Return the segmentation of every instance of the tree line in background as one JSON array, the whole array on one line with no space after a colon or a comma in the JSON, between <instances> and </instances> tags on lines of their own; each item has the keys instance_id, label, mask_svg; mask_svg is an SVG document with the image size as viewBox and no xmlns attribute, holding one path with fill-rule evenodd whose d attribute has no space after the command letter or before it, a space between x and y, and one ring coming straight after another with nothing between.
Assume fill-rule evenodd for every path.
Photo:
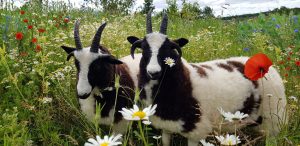
<instances>
[{"instance_id":1,"label":"tree line in background","mask_svg":"<svg viewBox=\"0 0 300 146\"><path fill-rule=\"evenodd\" d=\"M177 6L176 0L166 0L168 6L167 7L164 11L168 12L171 15L178 15L181 17L192 19L196 18L213 17L213 10L209 7L204 7L202 10L200 6L197 2L193 3L189 3L185 1L187 0L182 0L182 9L179 9L178 4ZM113 14L123 14L125 15L130 13L136 1L137 0L83 0L87 3L90 3L95 5L97 7L101 6L104 13ZM143 6L142 6L136 10L133 10L137 13L141 13L146 14L149 10L153 9L154 11L155 7L153 3L153 0L144 0Z\"/></svg>"}]
</instances>

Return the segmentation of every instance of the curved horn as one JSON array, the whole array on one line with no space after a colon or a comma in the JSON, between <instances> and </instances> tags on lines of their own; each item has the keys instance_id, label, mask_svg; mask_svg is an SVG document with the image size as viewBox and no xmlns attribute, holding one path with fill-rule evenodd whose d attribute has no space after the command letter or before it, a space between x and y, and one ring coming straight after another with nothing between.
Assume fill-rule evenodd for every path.
<instances>
[{"instance_id":1,"label":"curved horn","mask_svg":"<svg viewBox=\"0 0 300 146\"><path fill-rule=\"evenodd\" d=\"M146 20L146 28L147 34L152 33L152 26L151 17L152 9L150 9L147 15Z\"/></svg>"},{"instance_id":2,"label":"curved horn","mask_svg":"<svg viewBox=\"0 0 300 146\"><path fill-rule=\"evenodd\" d=\"M106 22L102 24L98 29L93 39L92 44L90 50L90 52L98 53L100 40L101 39L101 35L106 25Z\"/></svg>"},{"instance_id":3,"label":"curved horn","mask_svg":"<svg viewBox=\"0 0 300 146\"><path fill-rule=\"evenodd\" d=\"M74 28L74 37L76 48L79 50L83 48L82 45L81 40L80 42L79 29L80 20L76 20Z\"/></svg>"},{"instance_id":4,"label":"curved horn","mask_svg":"<svg viewBox=\"0 0 300 146\"><path fill-rule=\"evenodd\" d=\"M165 34L166 36L167 32L168 18L167 14L165 13L163 13L163 16L160 28L160 33Z\"/></svg>"},{"instance_id":5,"label":"curved horn","mask_svg":"<svg viewBox=\"0 0 300 146\"><path fill-rule=\"evenodd\" d=\"M131 51L130 52L133 59L134 59L134 54L135 50L137 47L141 47L141 44L142 40L138 40L136 41L132 44Z\"/></svg>"}]
</instances>

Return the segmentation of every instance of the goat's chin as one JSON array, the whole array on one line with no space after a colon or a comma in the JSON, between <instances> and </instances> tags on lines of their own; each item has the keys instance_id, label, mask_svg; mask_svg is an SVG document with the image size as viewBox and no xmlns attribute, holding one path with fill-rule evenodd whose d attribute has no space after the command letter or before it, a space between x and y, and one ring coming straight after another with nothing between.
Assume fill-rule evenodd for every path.
<instances>
[{"instance_id":1,"label":"goat's chin","mask_svg":"<svg viewBox=\"0 0 300 146\"><path fill-rule=\"evenodd\" d=\"M83 95L78 95L76 96L80 99L87 99L90 95L92 93L87 93Z\"/></svg>"},{"instance_id":2,"label":"goat's chin","mask_svg":"<svg viewBox=\"0 0 300 146\"><path fill-rule=\"evenodd\" d=\"M147 74L148 78L151 80L157 80L162 76L160 75L156 76L152 76L149 74Z\"/></svg>"}]
</instances>

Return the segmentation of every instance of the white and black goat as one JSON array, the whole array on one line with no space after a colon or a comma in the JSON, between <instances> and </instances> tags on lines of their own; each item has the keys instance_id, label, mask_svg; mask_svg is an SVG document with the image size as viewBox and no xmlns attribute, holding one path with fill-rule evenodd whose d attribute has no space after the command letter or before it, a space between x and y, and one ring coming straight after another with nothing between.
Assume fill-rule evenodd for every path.
<instances>
[{"instance_id":1,"label":"white and black goat","mask_svg":"<svg viewBox=\"0 0 300 146\"><path fill-rule=\"evenodd\" d=\"M139 87L142 91L139 97L144 100L149 104L157 104L156 114L150 118L154 127L163 130L163 145L166 146L170 144L170 133L178 133L188 138L188 146L197 146L199 140L204 139L218 127L221 122L221 115L217 108L222 108L225 112L233 112L240 111L250 116L244 120L256 122L251 126L259 130L264 129L269 135L276 135L279 131L279 127L280 120L284 120L284 114L286 103L285 93L282 79L274 68L270 67L269 71L264 78L257 81L252 81L244 76L244 67L248 57L237 57L194 64L187 63L181 56L181 47L188 43L188 40L183 38L172 40L168 39L166 34L167 30L167 16L165 13L163 18L159 33L152 32L151 13L148 13L146 22L147 35L142 39L132 36L127 38L132 45L131 54L134 58L134 52L136 48L141 48L142 52L142 57L140 61ZM175 59L175 65L172 67L167 66L164 61L168 57ZM232 131L233 125L223 125L222 128L228 130L228 132Z\"/></svg>"},{"instance_id":2,"label":"white and black goat","mask_svg":"<svg viewBox=\"0 0 300 146\"><path fill-rule=\"evenodd\" d=\"M139 59L133 60L129 55L119 60L112 56L106 48L99 44L102 32L106 25L106 23L102 24L97 31L93 39L93 41L90 47L84 48L81 43L79 35L79 20L75 21L74 36L76 48L61 46L68 54L67 61L72 55L75 59L75 65L77 69L77 96L78 96L81 109L88 119L92 121L94 119L96 110L96 103L100 104L101 114L100 124L111 125L114 121L114 126L113 128L114 132L118 132L122 133L126 131L127 125L126 127L127 122L122 119L122 114L118 112L122 107L132 106L134 95L134 91L137 86L137 75L139 71ZM115 75L121 76L119 82L121 86L116 97L115 80Z\"/></svg>"}]
</instances>

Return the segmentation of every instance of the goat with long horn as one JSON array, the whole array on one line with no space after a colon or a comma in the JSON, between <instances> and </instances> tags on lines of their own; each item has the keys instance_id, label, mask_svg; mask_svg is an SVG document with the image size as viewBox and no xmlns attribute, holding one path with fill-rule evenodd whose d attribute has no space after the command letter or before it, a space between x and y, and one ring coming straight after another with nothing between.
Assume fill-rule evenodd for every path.
<instances>
[{"instance_id":1,"label":"goat with long horn","mask_svg":"<svg viewBox=\"0 0 300 146\"><path fill-rule=\"evenodd\" d=\"M142 54L136 54L137 57L134 61L131 56L124 57L119 60L112 56L108 50L104 46L100 45L101 35L107 23L103 23L98 29L94 37L90 47L83 48L79 36L79 20L75 21L74 33L74 37L76 48L61 46L68 54L68 60L73 56L75 59L75 65L77 69L77 96L79 99L80 106L82 111L90 121L93 121L96 113L96 106L101 106L101 120L99 120L100 124L111 125L114 123L113 130L118 133L123 133L126 131L128 122L122 119L122 115L118 111L125 107L132 106L132 102L134 95L134 90L137 85L137 74L139 71L139 61ZM119 83L122 86L117 93L114 85L116 75L120 77Z\"/></svg>"}]
</instances>

